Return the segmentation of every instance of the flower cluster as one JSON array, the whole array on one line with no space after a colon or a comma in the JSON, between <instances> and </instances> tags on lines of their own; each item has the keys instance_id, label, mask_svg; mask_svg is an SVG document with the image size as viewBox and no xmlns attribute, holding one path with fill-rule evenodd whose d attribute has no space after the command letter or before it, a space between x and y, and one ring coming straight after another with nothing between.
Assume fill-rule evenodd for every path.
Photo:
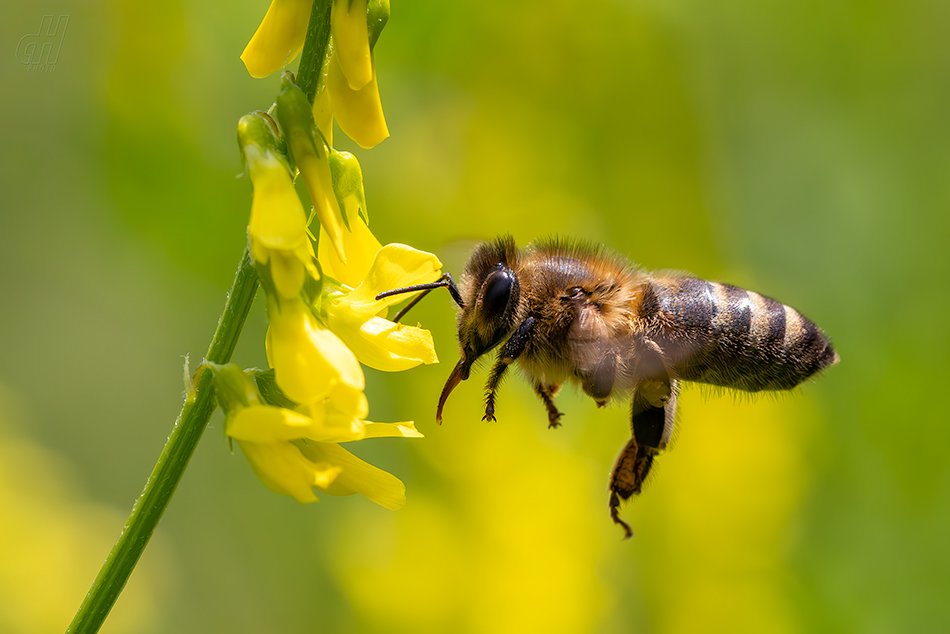
<instances>
[{"instance_id":1,"label":"flower cluster","mask_svg":"<svg viewBox=\"0 0 950 634\"><path fill-rule=\"evenodd\" d=\"M313 105L313 117L328 142L332 144L332 120L336 120L342 130L362 147L371 148L389 136L378 92L373 48L390 15L390 0L332 0L330 11L331 34L327 57L323 65L322 78ZM258 78L265 77L284 67L300 53L304 43L312 5L312 0L273 0L259 27L242 54L241 58L251 76Z\"/></svg>"},{"instance_id":2,"label":"flower cluster","mask_svg":"<svg viewBox=\"0 0 950 634\"><path fill-rule=\"evenodd\" d=\"M268 112L253 112L241 118L237 134L253 190L248 232L249 250L266 296L269 325L265 345L270 370L243 372L235 366L214 366L218 399L226 413L226 434L238 444L259 477L270 489L303 502L316 501L315 490L332 495L361 494L387 508L399 508L405 501L405 488L397 478L360 460L339 444L374 437L421 437L412 422L378 423L369 421L362 364L382 371L398 371L437 361L430 333L422 328L395 323L386 318L388 308L406 296L375 300L381 291L437 280L442 266L436 256L399 244L380 245L368 227L361 169L354 156L333 149L322 129L315 125L311 105L289 72L285 72L275 106ZM243 58L254 75L269 37L299 35L288 16L307 22L296 2L275 0ZM297 174L305 184L320 226L318 248L315 254L307 214L294 185ZM346 20L359 1L334 3L334 23L342 32L359 31ZM335 54L348 69L353 52L340 43ZM299 44L285 44L287 57L300 49ZM372 57L366 49L372 83Z\"/></svg>"}]
</instances>

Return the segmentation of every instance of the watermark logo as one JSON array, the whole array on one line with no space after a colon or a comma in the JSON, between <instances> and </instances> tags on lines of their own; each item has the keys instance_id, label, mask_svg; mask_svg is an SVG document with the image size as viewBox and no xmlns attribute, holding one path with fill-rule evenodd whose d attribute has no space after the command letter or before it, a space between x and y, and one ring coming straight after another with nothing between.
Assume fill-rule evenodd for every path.
<instances>
[{"instance_id":1,"label":"watermark logo","mask_svg":"<svg viewBox=\"0 0 950 634\"><path fill-rule=\"evenodd\" d=\"M55 21L53 15L44 15L37 33L24 35L18 42L16 52L16 59L27 67L27 72L41 73L54 72L62 46L69 20L70 15L59 15Z\"/></svg>"}]
</instances>

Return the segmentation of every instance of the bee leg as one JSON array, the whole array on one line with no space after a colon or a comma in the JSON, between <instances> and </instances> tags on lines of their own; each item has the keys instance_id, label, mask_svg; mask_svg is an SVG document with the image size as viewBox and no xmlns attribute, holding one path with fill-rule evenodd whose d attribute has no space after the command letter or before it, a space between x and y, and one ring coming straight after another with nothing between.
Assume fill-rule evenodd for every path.
<instances>
[{"instance_id":1,"label":"bee leg","mask_svg":"<svg viewBox=\"0 0 950 634\"><path fill-rule=\"evenodd\" d=\"M560 419L563 414L558 411L554 403L553 398L560 388L560 385L556 384L545 385L537 382L534 387L536 392L542 400L547 410L549 421L549 428L558 428L561 424Z\"/></svg>"},{"instance_id":2,"label":"bee leg","mask_svg":"<svg viewBox=\"0 0 950 634\"><path fill-rule=\"evenodd\" d=\"M531 332L536 322L536 317L528 316L516 329L506 342L493 366L486 384L486 407L485 414L482 420L495 421L494 412L495 399L497 390L510 364L523 353L530 339Z\"/></svg>"},{"instance_id":3,"label":"bee leg","mask_svg":"<svg viewBox=\"0 0 950 634\"><path fill-rule=\"evenodd\" d=\"M499 360L509 364L519 357L525 350L530 340L533 328L537 320L534 316L528 316L515 330L506 342L499 356Z\"/></svg>"},{"instance_id":4,"label":"bee leg","mask_svg":"<svg viewBox=\"0 0 950 634\"><path fill-rule=\"evenodd\" d=\"M632 436L621 452L611 474L609 507L611 518L624 529L627 539L632 535L632 530L619 516L620 503L640 492L653 464L654 459L668 444L672 432L675 415L677 386L675 381L649 381L638 387L633 399L631 416Z\"/></svg>"},{"instance_id":5,"label":"bee leg","mask_svg":"<svg viewBox=\"0 0 950 634\"><path fill-rule=\"evenodd\" d=\"M656 452L650 448L639 444L634 436L624 447L611 473L609 506L611 519L625 530L625 538L630 538L633 534L630 526L619 517L620 505L632 496L639 493L652 464L653 458Z\"/></svg>"},{"instance_id":6,"label":"bee leg","mask_svg":"<svg viewBox=\"0 0 950 634\"><path fill-rule=\"evenodd\" d=\"M510 364L506 362L504 358L500 356L496 361L491 370L486 385L485 414L481 420L491 422L495 421L494 413L496 394L502 380Z\"/></svg>"},{"instance_id":7,"label":"bee leg","mask_svg":"<svg viewBox=\"0 0 950 634\"><path fill-rule=\"evenodd\" d=\"M620 518L619 512L621 500L616 492L611 492L609 502L610 516L613 522L621 526L625 532L625 536L624 539L629 539L634 535L630 525Z\"/></svg>"}]
</instances>

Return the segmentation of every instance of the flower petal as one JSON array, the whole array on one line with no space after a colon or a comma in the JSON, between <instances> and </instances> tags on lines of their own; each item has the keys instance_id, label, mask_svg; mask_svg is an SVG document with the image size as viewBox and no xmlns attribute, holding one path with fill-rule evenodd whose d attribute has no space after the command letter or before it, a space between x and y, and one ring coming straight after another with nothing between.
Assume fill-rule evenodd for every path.
<instances>
[{"instance_id":1,"label":"flower petal","mask_svg":"<svg viewBox=\"0 0 950 634\"><path fill-rule=\"evenodd\" d=\"M281 297L291 299L299 295L306 277L306 270L294 253L280 250L273 250L269 255L271 277L278 293Z\"/></svg>"},{"instance_id":2,"label":"flower petal","mask_svg":"<svg viewBox=\"0 0 950 634\"><path fill-rule=\"evenodd\" d=\"M326 88L325 81L320 82L321 88L314 98L313 107L313 117L316 125L326 140L327 145L332 146L333 140L333 117L330 99L329 92Z\"/></svg>"},{"instance_id":3,"label":"flower petal","mask_svg":"<svg viewBox=\"0 0 950 634\"><path fill-rule=\"evenodd\" d=\"M363 316L348 309L345 301L331 306L328 314L328 325L344 342L363 364L378 370L391 372L402 371L423 364L430 364L438 362L431 334L428 330L402 324L398 324L383 318L374 316L367 319Z\"/></svg>"},{"instance_id":4,"label":"flower petal","mask_svg":"<svg viewBox=\"0 0 950 634\"><path fill-rule=\"evenodd\" d=\"M355 305L362 304L374 314L391 305L405 300L407 295L397 295L377 301L374 296L384 291L422 283L434 282L439 276L442 264L434 254L418 250L403 244L389 244L379 249L376 254L372 266L359 286L349 297L349 301Z\"/></svg>"},{"instance_id":5,"label":"flower petal","mask_svg":"<svg viewBox=\"0 0 950 634\"><path fill-rule=\"evenodd\" d=\"M363 392L340 383L336 385L330 397L321 401L300 406L301 413L308 414L314 422L307 432L306 438L322 442L340 442L361 439L364 433L362 420L368 413L368 402Z\"/></svg>"},{"instance_id":6,"label":"flower petal","mask_svg":"<svg viewBox=\"0 0 950 634\"><path fill-rule=\"evenodd\" d=\"M258 146L248 145L244 148L253 189L251 215L248 228L248 232L252 239L264 247L271 249L284 249L293 250L301 247L307 241L306 226L306 214L294 188L290 173L280 160L270 151L262 151Z\"/></svg>"},{"instance_id":7,"label":"flower petal","mask_svg":"<svg viewBox=\"0 0 950 634\"><path fill-rule=\"evenodd\" d=\"M364 421L364 438L387 437L395 437L418 438L425 437L415 429L414 422L410 421L395 423L379 423Z\"/></svg>"},{"instance_id":8,"label":"flower petal","mask_svg":"<svg viewBox=\"0 0 950 634\"><path fill-rule=\"evenodd\" d=\"M299 407L300 411L270 405L254 405L237 408L226 418L226 434L236 440L260 443L281 442L304 439L319 442L347 442L367 438L366 423L361 419L366 416L367 402L364 394L339 383L332 396L321 403ZM380 435L401 435L394 432ZM347 391L351 391L351 397L345 396Z\"/></svg>"},{"instance_id":9,"label":"flower petal","mask_svg":"<svg viewBox=\"0 0 950 634\"><path fill-rule=\"evenodd\" d=\"M341 496L360 494L386 508L393 510L400 508L405 504L405 486L398 478L358 458L337 444L319 443L309 443L301 448L301 452L311 461L318 464L325 463L342 469L334 480L328 486L316 486L319 490L330 495Z\"/></svg>"},{"instance_id":10,"label":"flower petal","mask_svg":"<svg viewBox=\"0 0 950 634\"><path fill-rule=\"evenodd\" d=\"M269 443L281 441L288 441L306 437L313 424L312 418L289 409L273 406L258 405L238 409L233 415L228 417L226 431L227 435L240 441L247 441L257 443Z\"/></svg>"},{"instance_id":11,"label":"flower petal","mask_svg":"<svg viewBox=\"0 0 950 634\"><path fill-rule=\"evenodd\" d=\"M299 54L304 42L312 5L311 0L273 0L259 27L243 52L241 58L251 76L257 78L263 78L278 70L291 61Z\"/></svg>"},{"instance_id":12,"label":"flower petal","mask_svg":"<svg viewBox=\"0 0 950 634\"><path fill-rule=\"evenodd\" d=\"M364 279L372 266L376 253L382 246L362 220L356 218L351 220L350 225L351 231L343 231L343 244L347 259L345 263L334 253L330 239L322 227L317 247L318 259L325 274L352 288L356 288Z\"/></svg>"},{"instance_id":13,"label":"flower petal","mask_svg":"<svg viewBox=\"0 0 950 634\"><path fill-rule=\"evenodd\" d=\"M351 89L338 61L338 57L335 52L329 59L326 80L333 114L343 132L362 147L368 149L373 147L388 137L389 133L381 105L376 78L375 69L370 81L359 90Z\"/></svg>"},{"instance_id":14,"label":"flower petal","mask_svg":"<svg viewBox=\"0 0 950 634\"><path fill-rule=\"evenodd\" d=\"M328 438L322 442L338 443L351 442L368 438L389 437L420 438L424 436L414 428L414 422L388 423L378 423L360 420L354 422L350 429L333 438Z\"/></svg>"},{"instance_id":15,"label":"flower petal","mask_svg":"<svg viewBox=\"0 0 950 634\"><path fill-rule=\"evenodd\" d=\"M340 66L350 88L355 91L361 90L372 78L373 70L367 24L367 0L334 1L331 17L331 24L334 46L334 55L337 55Z\"/></svg>"},{"instance_id":16,"label":"flower petal","mask_svg":"<svg viewBox=\"0 0 950 634\"><path fill-rule=\"evenodd\" d=\"M275 371L275 380L286 396L296 403L312 403L328 398L337 383L343 383L361 391L366 386L362 371L354 355L338 337L328 330L319 326L301 300L282 302L270 302L268 312L270 323L266 339L268 361Z\"/></svg>"},{"instance_id":17,"label":"flower petal","mask_svg":"<svg viewBox=\"0 0 950 634\"><path fill-rule=\"evenodd\" d=\"M315 151L302 155L295 151L295 158L312 200L315 213L320 223L321 229L325 232L330 243L334 247L338 259L346 263L343 219L337 198L333 190L330 168L324 151L320 157Z\"/></svg>"},{"instance_id":18,"label":"flower petal","mask_svg":"<svg viewBox=\"0 0 950 634\"><path fill-rule=\"evenodd\" d=\"M255 473L266 486L278 494L292 496L301 503L313 502L318 500L313 491L314 486L322 490L332 486L334 481L342 472L344 465L335 465L324 462L314 462L302 453L298 446L290 442L268 443L261 443L237 441Z\"/></svg>"}]
</instances>

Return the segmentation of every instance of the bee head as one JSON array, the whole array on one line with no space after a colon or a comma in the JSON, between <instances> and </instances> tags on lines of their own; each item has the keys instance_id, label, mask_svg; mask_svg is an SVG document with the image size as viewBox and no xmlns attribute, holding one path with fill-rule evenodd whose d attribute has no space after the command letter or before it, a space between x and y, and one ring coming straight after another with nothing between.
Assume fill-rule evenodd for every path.
<instances>
[{"instance_id":1,"label":"bee head","mask_svg":"<svg viewBox=\"0 0 950 634\"><path fill-rule=\"evenodd\" d=\"M468 379L471 367L477 359L501 343L514 328L517 308L520 297L520 284L513 267L517 260L517 248L511 236L503 236L493 241L482 243L477 246L464 271L461 282L462 307L458 319L458 335L461 357L443 388L436 419L440 421L442 409L449 395L459 382Z\"/></svg>"},{"instance_id":2,"label":"bee head","mask_svg":"<svg viewBox=\"0 0 950 634\"><path fill-rule=\"evenodd\" d=\"M444 386L438 405L437 421L441 422L443 406L449 395L458 384L469 377L471 367L478 358L502 342L514 328L520 294L520 284L514 269L519 255L512 236L502 236L494 241L481 243L476 248L463 273L461 288L457 287L450 274L446 273L436 282L404 287L385 291L376 296L377 300L399 294L419 292L417 296L392 319L397 323L405 313L430 291L439 288L446 288L460 308L458 320L458 335L461 357Z\"/></svg>"}]
</instances>

